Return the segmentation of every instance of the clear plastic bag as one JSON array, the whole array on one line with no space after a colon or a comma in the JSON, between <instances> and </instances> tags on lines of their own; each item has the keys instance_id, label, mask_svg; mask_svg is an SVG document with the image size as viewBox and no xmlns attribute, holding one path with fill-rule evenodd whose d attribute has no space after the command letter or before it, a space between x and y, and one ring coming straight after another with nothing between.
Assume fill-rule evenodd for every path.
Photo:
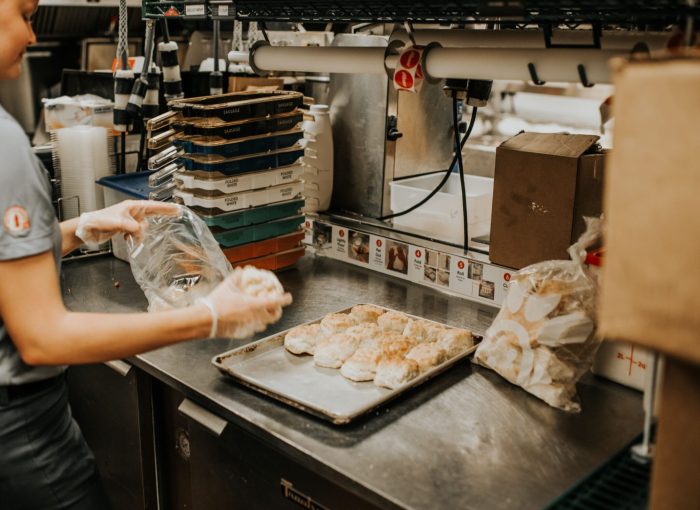
<instances>
[{"instance_id":1,"label":"clear plastic bag","mask_svg":"<svg viewBox=\"0 0 700 510\"><path fill-rule=\"evenodd\" d=\"M492 369L508 380L555 407L572 412L580 412L580 405L576 399L576 383L589 370L600 342L595 333L595 303L597 283L584 266L586 250L600 239L602 220L587 218L587 230L569 250L572 261L546 261L526 267L514 274L503 306L474 355L474 362Z\"/></svg>"},{"instance_id":2,"label":"clear plastic bag","mask_svg":"<svg viewBox=\"0 0 700 510\"><path fill-rule=\"evenodd\" d=\"M205 223L189 209L178 205L179 214L171 216L148 216L141 239L128 238L129 258L133 275L147 297L150 311L184 307L194 304L197 299L206 297L233 269Z\"/></svg>"}]
</instances>

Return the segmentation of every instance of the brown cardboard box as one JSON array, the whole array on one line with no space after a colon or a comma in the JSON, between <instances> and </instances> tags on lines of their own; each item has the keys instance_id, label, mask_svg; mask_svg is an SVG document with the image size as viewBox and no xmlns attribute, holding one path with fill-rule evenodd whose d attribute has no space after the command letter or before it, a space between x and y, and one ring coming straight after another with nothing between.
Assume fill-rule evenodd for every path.
<instances>
[{"instance_id":1,"label":"brown cardboard box","mask_svg":"<svg viewBox=\"0 0 700 510\"><path fill-rule=\"evenodd\" d=\"M661 389L661 397L655 456L653 460L650 501L651 510L680 509L700 508L700 438L698 427L700 416L700 367L673 359L667 359Z\"/></svg>"},{"instance_id":2,"label":"brown cardboard box","mask_svg":"<svg viewBox=\"0 0 700 510\"><path fill-rule=\"evenodd\" d=\"M605 263L602 270L602 284L599 308L600 331L608 338L633 341L663 353L700 364L700 155L698 151L700 132L700 58L690 59L673 59L620 64L615 76L616 93L615 106L614 148L610 155L604 206L607 226Z\"/></svg>"},{"instance_id":3,"label":"brown cardboard box","mask_svg":"<svg viewBox=\"0 0 700 510\"><path fill-rule=\"evenodd\" d=\"M598 310L600 332L607 337L634 342L667 354L668 358L662 387L656 453L652 472L651 509L698 508L700 500L700 398L700 234L700 159L698 152L700 105L700 56L689 56L632 62L615 61L615 147L610 156L604 201L604 208L607 221L606 252Z\"/></svg>"},{"instance_id":4,"label":"brown cardboard box","mask_svg":"<svg viewBox=\"0 0 700 510\"><path fill-rule=\"evenodd\" d=\"M231 76L229 79L229 92L234 92L254 90L264 89L269 90L281 90L283 87L283 80L278 78L266 78L242 76Z\"/></svg>"},{"instance_id":5,"label":"brown cardboard box","mask_svg":"<svg viewBox=\"0 0 700 510\"><path fill-rule=\"evenodd\" d=\"M584 216L598 216L601 211L604 162L605 156L601 153L589 153L594 147L599 137L594 135L547 134L540 133L520 133L497 147L491 229L490 258L494 263L518 269L543 260L568 259L567 249L585 229Z\"/></svg>"}]
</instances>

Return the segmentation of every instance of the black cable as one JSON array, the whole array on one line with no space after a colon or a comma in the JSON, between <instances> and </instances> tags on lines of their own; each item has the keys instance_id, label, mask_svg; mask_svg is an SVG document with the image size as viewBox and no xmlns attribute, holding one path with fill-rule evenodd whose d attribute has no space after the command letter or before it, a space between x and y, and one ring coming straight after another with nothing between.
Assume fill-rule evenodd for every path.
<instances>
[{"instance_id":1,"label":"black cable","mask_svg":"<svg viewBox=\"0 0 700 510\"><path fill-rule=\"evenodd\" d=\"M440 183L423 199L418 203L403 211L379 217L378 220L383 221L407 214L418 208L430 200L446 184L452 172L453 167L458 161L458 154L461 158L461 150L469 138L474 127L477 111L477 107L472 107L470 122L466 132L459 145L459 149L454 156ZM458 126L454 126L457 139L459 136ZM456 107L453 106L456 116Z\"/></svg>"},{"instance_id":2,"label":"black cable","mask_svg":"<svg viewBox=\"0 0 700 510\"><path fill-rule=\"evenodd\" d=\"M119 174L126 174L126 135L125 131L120 133L121 145L121 160L120 164L121 166Z\"/></svg>"},{"instance_id":3,"label":"black cable","mask_svg":"<svg viewBox=\"0 0 700 510\"><path fill-rule=\"evenodd\" d=\"M163 39L165 43L171 42L170 41L170 37L168 23L167 18L163 17L162 19L163 23L162 22L163 32Z\"/></svg>"},{"instance_id":4,"label":"black cable","mask_svg":"<svg viewBox=\"0 0 700 510\"><path fill-rule=\"evenodd\" d=\"M453 91L453 122L455 133L455 150L457 155L461 189L462 207L463 222L464 242L464 254L468 252L469 237L468 236L468 227L467 200L464 169L461 146L458 128L457 101L456 91Z\"/></svg>"},{"instance_id":5,"label":"black cable","mask_svg":"<svg viewBox=\"0 0 700 510\"><path fill-rule=\"evenodd\" d=\"M139 142L139 150L137 162L137 172L143 171L143 164L147 133L145 120L142 115L139 115L139 119L141 122L141 134Z\"/></svg>"}]
</instances>

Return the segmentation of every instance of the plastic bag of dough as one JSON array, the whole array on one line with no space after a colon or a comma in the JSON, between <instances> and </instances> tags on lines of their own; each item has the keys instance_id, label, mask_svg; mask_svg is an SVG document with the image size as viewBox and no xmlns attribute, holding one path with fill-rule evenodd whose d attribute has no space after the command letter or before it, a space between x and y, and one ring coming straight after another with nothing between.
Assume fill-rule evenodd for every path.
<instances>
[{"instance_id":1,"label":"plastic bag of dough","mask_svg":"<svg viewBox=\"0 0 700 510\"><path fill-rule=\"evenodd\" d=\"M513 275L503 306L476 351L474 357L475 362L492 369L508 380L555 407L572 412L580 412L580 405L576 399L576 383L590 368L600 340L595 336L595 303L597 283L584 265L586 250L601 239L602 219L586 218L587 230L569 250L572 261L557 260L541 262L522 269Z\"/></svg>"},{"instance_id":2,"label":"plastic bag of dough","mask_svg":"<svg viewBox=\"0 0 700 510\"><path fill-rule=\"evenodd\" d=\"M206 224L188 208L178 205L178 214L171 216L160 215L147 217L142 239L127 238L132 272L137 282L144 292L149 302L149 311L185 307L206 296L231 272L232 268Z\"/></svg>"}]
</instances>

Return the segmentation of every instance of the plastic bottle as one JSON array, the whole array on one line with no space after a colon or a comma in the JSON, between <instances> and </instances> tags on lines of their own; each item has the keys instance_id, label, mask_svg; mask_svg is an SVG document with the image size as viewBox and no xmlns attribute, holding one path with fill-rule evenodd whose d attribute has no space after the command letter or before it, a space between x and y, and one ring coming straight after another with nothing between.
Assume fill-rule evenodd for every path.
<instances>
[{"instance_id":1,"label":"plastic bottle","mask_svg":"<svg viewBox=\"0 0 700 510\"><path fill-rule=\"evenodd\" d=\"M306 145L305 149L303 178L305 182L306 205L304 211L309 212L325 211L329 208L333 186L333 164L334 158L332 132L328 105L311 105L310 112L314 118L314 122L310 121L304 122Z\"/></svg>"}]
</instances>

